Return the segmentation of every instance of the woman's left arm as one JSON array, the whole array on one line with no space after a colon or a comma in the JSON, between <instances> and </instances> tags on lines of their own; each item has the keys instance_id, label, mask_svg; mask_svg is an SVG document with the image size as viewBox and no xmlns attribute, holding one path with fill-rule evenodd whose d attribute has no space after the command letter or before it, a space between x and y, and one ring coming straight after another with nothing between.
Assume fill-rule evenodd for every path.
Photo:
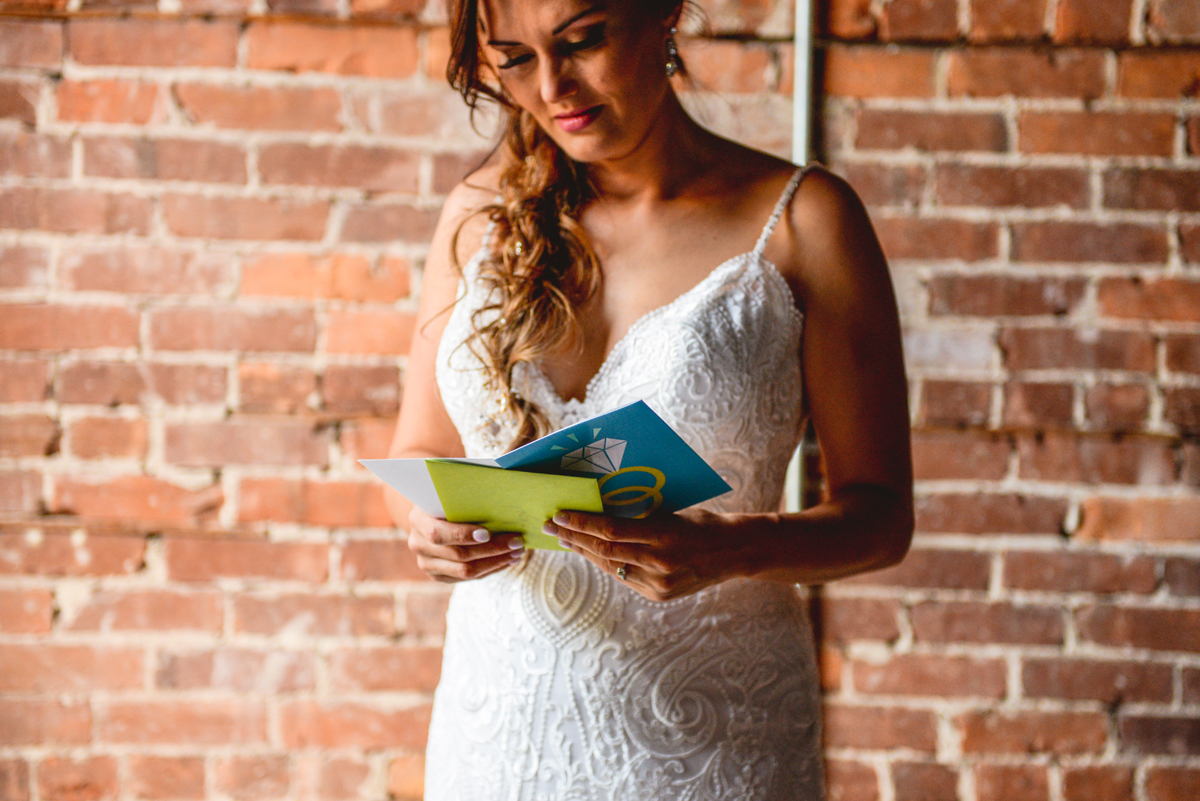
<instances>
[{"instance_id":1,"label":"woman's left arm","mask_svg":"<svg viewBox=\"0 0 1200 801\"><path fill-rule=\"evenodd\" d=\"M646 520L630 520L572 512L559 514L546 530L611 574L626 565L627 582L645 596L661 600L687 594L727 579L742 576L810 585L896 564L906 555L913 532L912 474L907 397L898 313L886 261L862 204L847 183L821 169L807 174L792 204L785 232L788 254L775 260L800 300L805 315L801 348L806 398L825 464L826 496L822 503L801 512L788 514L717 514L694 510Z\"/></svg>"}]
</instances>

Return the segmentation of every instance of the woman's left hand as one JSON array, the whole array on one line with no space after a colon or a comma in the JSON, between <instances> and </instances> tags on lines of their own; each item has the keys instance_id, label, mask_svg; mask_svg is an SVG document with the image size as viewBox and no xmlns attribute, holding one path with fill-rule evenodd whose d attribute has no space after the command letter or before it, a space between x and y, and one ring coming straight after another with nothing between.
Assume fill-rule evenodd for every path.
<instances>
[{"instance_id":1,"label":"woman's left hand","mask_svg":"<svg viewBox=\"0 0 1200 801\"><path fill-rule=\"evenodd\" d=\"M643 519L631 519L579 512L558 512L542 531L558 538L562 545L583 556L608 574L618 578L618 568L625 567L624 582L648 599L662 601L683 596L728 579L749 574L747 539L734 520L722 515L695 510Z\"/></svg>"}]
</instances>

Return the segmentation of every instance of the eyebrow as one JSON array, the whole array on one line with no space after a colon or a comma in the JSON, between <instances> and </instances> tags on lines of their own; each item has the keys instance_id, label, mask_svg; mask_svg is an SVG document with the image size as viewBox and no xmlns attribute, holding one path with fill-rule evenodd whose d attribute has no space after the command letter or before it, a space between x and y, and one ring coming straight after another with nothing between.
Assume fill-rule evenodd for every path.
<instances>
[{"instance_id":1,"label":"eyebrow","mask_svg":"<svg viewBox=\"0 0 1200 801\"><path fill-rule=\"evenodd\" d=\"M553 29L552 34L556 36L578 20L590 14L591 14L605 9L605 3L597 3L584 10L563 22ZM523 43L513 41L497 40L488 39L488 45L495 47L508 47L519 46Z\"/></svg>"}]
</instances>

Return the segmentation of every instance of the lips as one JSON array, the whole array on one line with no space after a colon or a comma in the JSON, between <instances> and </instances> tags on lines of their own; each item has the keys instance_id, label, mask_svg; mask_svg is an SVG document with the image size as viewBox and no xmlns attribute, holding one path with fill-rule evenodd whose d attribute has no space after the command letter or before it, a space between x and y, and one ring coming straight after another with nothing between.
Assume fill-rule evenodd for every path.
<instances>
[{"instance_id":1,"label":"lips","mask_svg":"<svg viewBox=\"0 0 1200 801\"><path fill-rule=\"evenodd\" d=\"M577 132L588 126L598 117L602 110L602 106L598 105L591 107L577 110L554 116L554 118L562 130L569 133Z\"/></svg>"}]
</instances>

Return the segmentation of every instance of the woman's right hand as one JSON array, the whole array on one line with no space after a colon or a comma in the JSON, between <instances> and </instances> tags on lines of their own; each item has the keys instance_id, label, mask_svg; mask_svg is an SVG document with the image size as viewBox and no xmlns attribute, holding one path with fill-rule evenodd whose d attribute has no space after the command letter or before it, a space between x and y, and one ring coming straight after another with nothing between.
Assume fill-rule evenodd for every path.
<instances>
[{"instance_id":1,"label":"woman's right hand","mask_svg":"<svg viewBox=\"0 0 1200 801\"><path fill-rule=\"evenodd\" d=\"M436 581L451 583L479 578L506 568L520 561L524 554L524 542L520 534L500 533L494 535L478 525L453 523L433 517L415 506L409 516L408 546L416 556L417 566Z\"/></svg>"}]
</instances>

